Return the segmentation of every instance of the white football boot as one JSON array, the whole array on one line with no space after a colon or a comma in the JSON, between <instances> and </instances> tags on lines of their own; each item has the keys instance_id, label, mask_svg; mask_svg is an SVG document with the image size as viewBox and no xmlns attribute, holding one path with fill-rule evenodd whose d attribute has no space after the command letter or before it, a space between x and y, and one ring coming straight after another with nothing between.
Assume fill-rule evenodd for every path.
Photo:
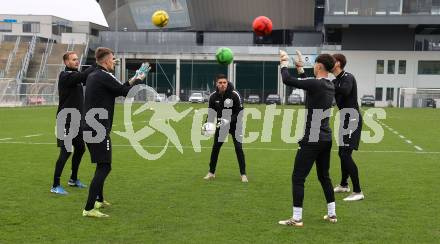
<instances>
[{"instance_id":1,"label":"white football boot","mask_svg":"<svg viewBox=\"0 0 440 244\"><path fill-rule=\"evenodd\" d=\"M346 186L337 185L334 189L334 192L337 193L346 193L350 192L350 187L348 185Z\"/></svg>"},{"instance_id":2,"label":"white football boot","mask_svg":"<svg viewBox=\"0 0 440 244\"><path fill-rule=\"evenodd\" d=\"M211 180L215 179L215 174L213 174L209 172L208 173L203 179L207 180Z\"/></svg>"},{"instance_id":3,"label":"white football boot","mask_svg":"<svg viewBox=\"0 0 440 244\"><path fill-rule=\"evenodd\" d=\"M342 200L347 201L356 201L363 200L365 197L363 193L364 192L356 193L354 192L347 197Z\"/></svg>"},{"instance_id":4,"label":"white football boot","mask_svg":"<svg viewBox=\"0 0 440 244\"><path fill-rule=\"evenodd\" d=\"M241 182L246 183L248 182L248 179L246 175L241 175Z\"/></svg>"}]
</instances>

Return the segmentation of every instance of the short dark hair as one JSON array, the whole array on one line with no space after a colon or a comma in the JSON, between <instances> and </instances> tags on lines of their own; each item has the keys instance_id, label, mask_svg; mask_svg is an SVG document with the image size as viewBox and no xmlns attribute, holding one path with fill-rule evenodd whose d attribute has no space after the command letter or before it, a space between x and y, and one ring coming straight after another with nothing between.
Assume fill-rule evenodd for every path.
<instances>
[{"instance_id":1,"label":"short dark hair","mask_svg":"<svg viewBox=\"0 0 440 244\"><path fill-rule=\"evenodd\" d=\"M338 54L334 54L332 55L335 60L336 61L340 63L341 70L342 69L344 69L346 64L346 58L343 54L337 53Z\"/></svg>"},{"instance_id":2,"label":"short dark hair","mask_svg":"<svg viewBox=\"0 0 440 244\"><path fill-rule=\"evenodd\" d=\"M328 54L321 54L316 58L315 62L318 63L322 64L326 70L326 71L330 72L333 68L335 63L335 60L332 55Z\"/></svg>"},{"instance_id":3,"label":"short dark hair","mask_svg":"<svg viewBox=\"0 0 440 244\"><path fill-rule=\"evenodd\" d=\"M70 55L75 54L77 53L73 51L68 51L66 52L65 52L63 56L63 60L64 62L68 60L70 56Z\"/></svg>"},{"instance_id":4,"label":"short dark hair","mask_svg":"<svg viewBox=\"0 0 440 244\"><path fill-rule=\"evenodd\" d=\"M216 83L219 79L226 79L227 81L227 76L224 74L218 74L215 79Z\"/></svg>"},{"instance_id":5,"label":"short dark hair","mask_svg":"<svg viewBox=\"0 0 440 244\"><path fill-rule=\"evenodd\" d=\"M98 47L95 52L95 58L97 62L101 62L107 55L115 53L111 49L104 47Z\"/></svg>"}]
</instances>

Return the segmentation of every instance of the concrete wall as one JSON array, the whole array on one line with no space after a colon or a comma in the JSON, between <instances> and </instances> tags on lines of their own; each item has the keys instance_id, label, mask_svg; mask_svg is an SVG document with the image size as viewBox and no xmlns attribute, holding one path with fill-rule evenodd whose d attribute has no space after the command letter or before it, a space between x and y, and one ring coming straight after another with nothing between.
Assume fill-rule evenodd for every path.
<instances>
[{"instance_id":1,"label":"concrete wall","mask_svg":"<svg viewBox=\"0 0 440 244\"><path fill-rule=\"evenodd\" d=\"M65 25L72 27L72 33L81 33L90 34L92 28L100 30L105 30L108 28L96 24L84 21L77 21L73 22L65 19L54 16L38 15L14 15L0 14L0 20L7 19L13 19L17 20L17 23L12 23L12 32L2 32L3 35L14 35L31 36L35 34L40 37L56 40L58 42L62 42L62 38L61 35L56 35L52 34L52 23L62 23ZM37 33L23 33L23 22L40 22L40 31Z\"/></svg>"},{"instance_id":2,"label":"concrete wall","mask_svg":"<svg viewBox=\"0 0 440 244\"><path fill-rule=\"evenodd\" d=\"M46 38L50 38L52 35L52 16L43 16L21 15L6 15L2 14L1 16L0 14L0 19L13 19L17 20L17 23L12 23L12 32L3 32L3 34L8 35L27 35L32 36L34 33L23 33L23 22L39 22L40 24L40 29L39 33L36 33L39 36Z\"/></svg>"}]
</instances>

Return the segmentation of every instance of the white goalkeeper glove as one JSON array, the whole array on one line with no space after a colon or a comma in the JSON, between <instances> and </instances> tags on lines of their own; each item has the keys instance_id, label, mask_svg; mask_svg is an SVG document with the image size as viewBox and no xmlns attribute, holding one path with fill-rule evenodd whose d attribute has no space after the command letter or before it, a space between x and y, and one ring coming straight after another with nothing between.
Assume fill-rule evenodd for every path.
<instances>
[{"instance_id":1,"label":"white goalkeeper glove","mask_svg":"<svg viewBox=\"0 0 440 244\"><path fill-rule=\"evenodd\" d=\"M304 72L304 67L303 69L304 63L301 52L298 50L296 50L296 52L295 67L296 67L299 74L303 74Z\"/></svg>"},{"instance_id":2,"label":"white goalkeeper glove","mask_svg":"<svg viewBox=\"0 0 440 244\"><path fill-rule=\"evenodd\" d=\"M287 53L288 52L286 52L282 50L278 51L280 52L280 67L283 68L287 68L289 65L289 57Z\"/></svg>"},{"instance_id":3,"label":"white goalkeeper glove","mask_svg":"<svg viewBox=\"0 0 440 244\"><path fill-rule=\"evenodd\" d=\"M216 131L216 124L210 122L206 122L208 123L203 124L201 129L201 133L203 136L210 137L214 135Z\"/></svg>"}]
</instances>

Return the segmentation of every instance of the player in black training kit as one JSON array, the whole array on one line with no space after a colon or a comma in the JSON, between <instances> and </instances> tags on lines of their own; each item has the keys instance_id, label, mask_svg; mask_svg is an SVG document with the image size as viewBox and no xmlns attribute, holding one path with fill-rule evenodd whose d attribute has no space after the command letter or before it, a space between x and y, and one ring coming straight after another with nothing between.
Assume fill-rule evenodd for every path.
<instances>
[{"instance_id":1,"label":"player in black training kit","mask_svg":"<svg viewBox=\"0 0 440 244\"><path fill-rule=\"evenodd\" d=\"M66 65L65 70L60 73L58 83L59 103L57 111L57 117L63 109L76 109L80 114L83 119L83 106L84 102L83 87L89 74L97 67L94 65L88 68L84 72L79 72L79 60L77 54L72 51L64 53L63 58L64 64ZM84 188L86 187L77 177L79 166L83 155L85 151L85 146L82 136L81 125L75 125L69 114L64 128L64 135L68 134L71 126L76 126L80 128L77 136L71 140L74 150L72 161L72 168L70 180L68 181L68 185L74 187ZM73 148L67 148L63 140L57 139L57 146L60 147L60 153L55 166L53 181L53 185L50 191L54 193L63 195L68 194L60 184L60 178L66 162L70 156Z\"/></svg>"},{"instance_id":2,"label":"player in black training kit","mask_svg":"<svg viewBox=\"0 0 440 244\"><path fill-rule=\"evenodd\" d=\"M241 181L245 183L248 182L246 174L245 156L242 147L242 128L241 124L236 125L243 122L238 119L239 114L243 109L243 107L239 93L234 88L233 84L227 81L226 75L221 74L216 77L216 91L209 96L209 109L212 109L216 114L212 116L208 116L208 120L212 119L218 121L209 121L212 122L218 122L218 127L215 132L214 141L211 154L210 163L210 168L208 174L203 178L206 180L210 180L215 178L215 172L220 149L228 133L232 135L233 140L240 171ZM231 110L231 118L225 118L226 110ZM226 128L222 131L222 127ZM230 128L226 130L228 126Z\"/></svg>"},{"instance_id":3,"label":"player in black training kit","mask_svg":"<svg viewBox=\"0 0 440 244\"><path fill-rule=\"evenodd\" d=\"M332 56L328 54L321 54L316 58L314 66L314 72L315 78L306 78L304 72L301 54L298 50L297 55L298 59L295 63L298 72L302 78L295 78L289 74L288 69L289 58L286 52L280 50L280 64L283 83L288 86L292 86L306 91L306 100L305 105L307 114L304 134L303 138L299 141L299 147L296 155L292 177L293 215L291 219L279 221L279 224L299 227L303 227L302 215L304 192L304 183L315 161L318 178L324 192L327 203L327 213L324 217L325 220L335 223L337 220L336 216L334 192L329 174L330 157L332 142L332 135L329 123L330 112L334 95L334 84L328 79L328 74L333 68L334 64L334 60Z\"/></svg>"},{"instance_id":4,"label":"player in black training kit","mask_svg":"<svg viewBox=\"0 0 440 244\"><path fill-rule=\"evenodd\" d=\"M104 119L100 119L97 113L94 118L105 128L105 138L101 142L95 143L91 143L87 142L87 146L90 152L92 163L97 163L95 174L90 186L88 199L84 210L83 211L83 216L90 217L107 217L109 216L99 211L100 208L105 208L111 204L104 200L103 191L104 182L111 170L112 156L112 149L110 135L112 127L115 101L116 97L123 96L127 96L132 86L141 82L145 77L145 73L140 73L122 85L110 72L114 71L115 61L112 49L99 47L94 54L98 65L95 71L90 74L87 80L85 99L85 111L89 111L92 109L100 109L105 111L109 115ZM95 137L97 133L88 122L85 131L92 131Z\"/></svg>"},{"instance_id":5,"label":"player in black training kit","mask_svg":"<svg viewBox=\"0 0 440 244\"><path fill-rule=\"evenodd\" d=\"M356 113L356 116L352 118L349 113L343 113L340 118L341 122L340 125L343 125L343 129L348 130L349 123L354 123L356 128L353 130L350 129L348 134L341 135L343 144L339 145L339 149L338 153L341 161L341 183L334 188L334 192L351 192L348 183L348 177L350 177L353 185L353 193L344 199L344 201L357 201L365 198L360 186L358 173L358 169L352 157L353 150L358 150L362 128L362 118L359 109L357 93L357 84L354 76L344 70L346 63L346 57L342 54L334 54L335 61L335 66L332 72L337 77L333 81L335 88L335 98L338 108L341 110L351 109L353 113Z\"/></svg>"}]
</instances>

